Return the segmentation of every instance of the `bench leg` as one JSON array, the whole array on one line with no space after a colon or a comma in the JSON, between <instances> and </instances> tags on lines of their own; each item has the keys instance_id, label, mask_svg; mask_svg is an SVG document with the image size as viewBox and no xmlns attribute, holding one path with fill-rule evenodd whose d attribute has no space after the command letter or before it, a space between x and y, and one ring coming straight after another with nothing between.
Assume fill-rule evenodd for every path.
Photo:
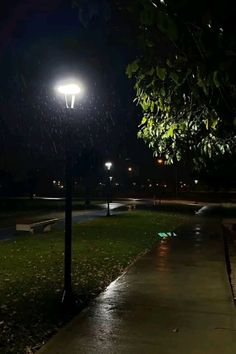
<instances>
[{"instance_id":1,"label":"bench leg","mask_svg":"<svg viewBox=\"0 0 236 354\"><path fill-rule=\"evenodd\" d=\"M43 228L43 232L47 232L51 231L51 225L48 225Z\"/></svg>"}]
</instances>

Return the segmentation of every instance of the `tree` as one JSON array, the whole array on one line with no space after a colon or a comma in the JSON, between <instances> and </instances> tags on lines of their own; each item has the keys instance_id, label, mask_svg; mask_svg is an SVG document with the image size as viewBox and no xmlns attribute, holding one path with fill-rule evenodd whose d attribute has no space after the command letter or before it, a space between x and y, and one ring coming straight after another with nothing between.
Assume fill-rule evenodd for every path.
<instances>
[{"instance_id":1,"label":"tree","mask_svg":"<svg viewBox=\"0 0 236 354\"><path fill-rule=\"evenodd\" d=\"M233 151L235 142L235 101L236 93L235 80L236 72L234 62L236 54L235 27L235 12L231 7L229 1L191 0L132 0L128 1L122 0L102 1L74 0L73 2L79 9L79 13L82 23L92 22L93 18L105 16L110 25L111 36L117 39L117 31L122 35L126 34L124 41L129 41L137 58L127 68L127 76L134 79L134 87L136 94L135 100L142 112L142 117L138 136L144 139L153 150L156 156L164 156L167 162L171 163L184 159L192 160L195 166L204 165L208 160ZM108 12L108 3L110 8Z\"/></svg>"},{"instance_id":2,"label":"tree","mask_svg":"<svg viewBox=\"0 0 236 354\"><path fill-rule=\"evenodd\" d=\"M136 102L141 108L143 114L138 135L146 141L153 150L156 156L163 155L169 163L185 158L192 159L196 167L205 164L207 160L233 151L235 142L235 100L236 94L235 79L236 73L234 61L236 54L236 44L234 35L235 19L235 14L227 1L213 4L209 1L163 0L140 0L131 2L126 9L133 20L131 25L136 26L136 41L139 51L137 58L127 67L127 77L135 79Z\"/></svg>"}]
</instances>

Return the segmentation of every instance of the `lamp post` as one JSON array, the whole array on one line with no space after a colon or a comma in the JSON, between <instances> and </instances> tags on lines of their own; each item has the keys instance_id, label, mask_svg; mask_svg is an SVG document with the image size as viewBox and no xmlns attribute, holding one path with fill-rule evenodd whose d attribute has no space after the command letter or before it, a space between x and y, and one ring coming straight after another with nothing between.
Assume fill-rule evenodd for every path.
<instances>
[{"instance_id":1,"label":"lamp post","mask_svg":"<svg viewBox=\"0 0 236 354\"><path fill-rule=\"evenodd\" d=\"M71 270L72 246L72 187L73 183L72 164L71 136L71 121L72 113L74 108L76 95L81 94L81 87L77 84L73 82L67 82L56 87L57 91L65 96L65 103L69 116L68 122L66 126L65 141L65 185L66 189L65 206L65 233L64 256L64 289L62 299L62 304L69 304L72 297Z\"/></svg>"},{"instance_id":2,"label":"lamp post","mask_svg":"<svg viewBox=\"0 0 236 354\"><path fill-rule=\"evenodd\" d=\"M109 174L110 169L111 171L112 166L112 162L109 161L105 163L105 165L107 172L107 212L106 216L110 216L110 183L112 179L111 175L110 177Z\"/></svg>"}]
</instances>

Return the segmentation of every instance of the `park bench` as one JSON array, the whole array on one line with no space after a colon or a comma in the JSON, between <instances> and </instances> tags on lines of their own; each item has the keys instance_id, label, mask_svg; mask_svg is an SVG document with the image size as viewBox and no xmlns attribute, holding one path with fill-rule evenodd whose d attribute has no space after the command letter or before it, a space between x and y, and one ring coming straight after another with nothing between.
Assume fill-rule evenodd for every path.
<instances>
[{"instance_id":1,"label":"park bench","mask_svg":"<svg viewBox=\"0 0 236 354\"><path fill-rule=\"evenodd\" d=\"M17 223L16 226L16 231L20 231L29 232L32 234L33 234L35 229L43 230L43 232L47 232L51 231L51 227L60 219L55 218L53 219L49 219L41 221L33 222L27 222Z\"/></svg>"}]
</instances>

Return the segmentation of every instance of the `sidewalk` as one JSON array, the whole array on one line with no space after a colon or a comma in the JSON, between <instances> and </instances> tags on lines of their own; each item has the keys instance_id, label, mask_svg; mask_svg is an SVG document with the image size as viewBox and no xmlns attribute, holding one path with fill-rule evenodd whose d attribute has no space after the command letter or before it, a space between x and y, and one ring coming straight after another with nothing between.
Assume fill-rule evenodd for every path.
<instances>
[{"instance_id":1,"label":"sidewalk","mask_svg":"<svg viewBox=\"0 0 236 354\"><path fill-rule=\"evenodd\" d=\"M161 240L154 250L140 259L129 269L127 273L111 284L104 293L100 295L90 307L84 311L56 335L40 350L38 354L157 354L234 354L236 350L236 310L233 304L232 296L226 272L223 244L220 227L214 222L195 217L192 223L177 230L178 236Z\"/></svg>"}]
</instances>

